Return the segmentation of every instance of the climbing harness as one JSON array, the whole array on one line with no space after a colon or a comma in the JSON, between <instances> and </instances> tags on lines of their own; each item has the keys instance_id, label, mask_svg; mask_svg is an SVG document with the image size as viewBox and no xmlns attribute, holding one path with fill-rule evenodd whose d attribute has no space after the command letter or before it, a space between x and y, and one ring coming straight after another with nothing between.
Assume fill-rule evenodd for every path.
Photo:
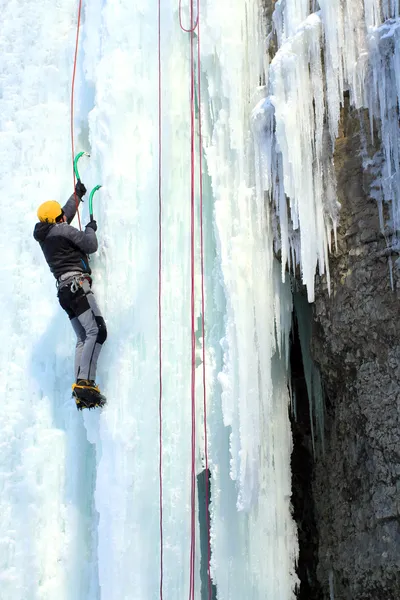
<instances>
[{"instance_id":1,"label":"climbing harness","mask_svg":"<svg viewBox=\"0 0 400 600\"><path fill-rule=\"evenodd\" d=\"M92 278L88 274L77 271L72 271L64 274L59 277L56 282L57 288L59 290L66 286L70 286L71 291L74 295L82 286L84 281L88 281L89 285L92 286Z\"/></svg>"},{"instance_id":2,"label":"climbing harness","mask_svg":"<svg viewBox=\"0 0 400 600\"><path fill-rule=\"evenodd\" d=\"M76 278L73 278L73 279L70 286L71 293L75 294L81 287L81 283L80 279Z\"/></svg>"}]
</instances>

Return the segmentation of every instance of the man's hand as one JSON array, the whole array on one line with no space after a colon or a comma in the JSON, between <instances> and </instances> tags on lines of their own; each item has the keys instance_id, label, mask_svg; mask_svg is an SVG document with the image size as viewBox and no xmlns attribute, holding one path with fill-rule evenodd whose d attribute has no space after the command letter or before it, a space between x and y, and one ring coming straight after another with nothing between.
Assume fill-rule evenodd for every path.
<instances>
[{"instance_id":1,"label":"man's hand","mask_svg":"<svg viewBox=\"0 0 400 600\"><path fill-rule=\"evenodd\" d=\"M86 226L86 228L92 228L96 233L97 229L97 223L93 218Z\"/></svg>"},{"instance_id":2,"label":"man's hand","mask_svg":"<svg viewBox=\"0 0 400 600\"><path fill-rule=\"evenodd\" d=\"M85 195L87 191L86 188L83 183L79 180L78 180L75 187L75 192L77 196L81 199Z\"/></svg>"}]
</instances>

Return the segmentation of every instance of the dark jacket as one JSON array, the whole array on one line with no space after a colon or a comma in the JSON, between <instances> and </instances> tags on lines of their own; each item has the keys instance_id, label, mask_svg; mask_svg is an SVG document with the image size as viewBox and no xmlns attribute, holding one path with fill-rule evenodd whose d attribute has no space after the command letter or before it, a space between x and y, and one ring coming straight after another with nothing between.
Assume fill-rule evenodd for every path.
<instances>
[{"instance_id":1,"label":"dark jacket","mask_svg":"<svg viewBox=\"0 0 400 600\"><path fill-rule=\"evenodd\" d=\"M98 245L96 234L92 228L86 227L85 231L80 231L69 224L76 214L76 208L75 195L73 194L64 206L63 210L67 218L67 222L54 224L50 223L38 222L35 226L33 236L39 243L52 273L57 280L61 275L70 271L79 271L90 274L91 272L87 255L96 252Z\"/></svg>"}]
</instances>

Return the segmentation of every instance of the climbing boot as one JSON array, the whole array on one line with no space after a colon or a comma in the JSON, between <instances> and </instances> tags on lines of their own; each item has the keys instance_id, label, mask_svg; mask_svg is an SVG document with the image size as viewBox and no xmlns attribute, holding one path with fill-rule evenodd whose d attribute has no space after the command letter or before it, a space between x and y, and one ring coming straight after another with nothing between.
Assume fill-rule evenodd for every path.
<instances>
[{"instance_id":1,"label":"climbing boot","mask_svg":"<svg viewBox=\"0 0 400 600\"><path fill-rule=\"evenodd\" d=\"M86 380L80 379L72 385L73 394L78 410L82 410L84 408L89 408L102 407L106 402L106 398L100 393L100 389L93 380Z\"/></svg>"}]
</instances>

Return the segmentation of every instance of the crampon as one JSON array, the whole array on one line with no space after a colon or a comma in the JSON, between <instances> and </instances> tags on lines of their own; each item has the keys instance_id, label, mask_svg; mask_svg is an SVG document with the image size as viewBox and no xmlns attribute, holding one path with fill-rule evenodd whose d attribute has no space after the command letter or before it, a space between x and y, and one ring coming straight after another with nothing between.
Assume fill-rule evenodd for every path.
<instances>
[{"instance_id":1,"label":"crampon","mask_svg":"<svg viewBox=\"0 0 400 600\"><path fill-rule=\"evenodd\" d=\"M103 407L106 403L106 397L100 393L99 388L94 384L91 385L91 382L78 382L72 386L73 390L72 395L75 401L78 410L89 409L93 409L97 407Z\"/></svg>"}]
</instances>

